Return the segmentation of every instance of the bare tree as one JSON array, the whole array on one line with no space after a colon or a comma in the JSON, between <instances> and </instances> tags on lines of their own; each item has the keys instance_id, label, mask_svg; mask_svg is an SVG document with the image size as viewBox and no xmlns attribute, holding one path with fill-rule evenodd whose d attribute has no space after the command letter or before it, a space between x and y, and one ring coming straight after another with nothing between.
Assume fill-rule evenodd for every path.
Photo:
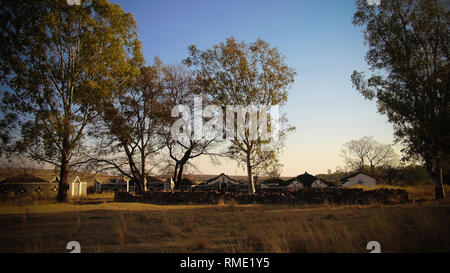
<instances>
[{"instance_id":1,"label":"bare tree","mask_svg":"<svg viewBox=\"0 0 450 273\"><path fill-rule=\"evenodd\" d=\"M341 156L344 160L346 165L351 169L358 171L363 171L366 164L366 156L372 148L371 147L373 144L373 138L365 137L358 140L352 140L344 144L341 150Z\"/></svg>"},{"instance_id":2,"label":"bare tree","mask_svg":"<svg viewBox=\"0 0 450 273\"><path fill-rule=\"evenodd\" d=\"M203 155L207 155L213 158L219 155L212 152L217 145L219 142L216 138L207 139L203 134L201 138L195 139L192 131L186 132L190 135L185 139L177 139L173 138L171 132L174 119L171 114L171 111L165 111L166 120L162 136L170 159L168 164L173 166L173 179L177 188L180 185L185 167L188 165L195 167L190 161ZM165 110L170 110L179 105L187 106L188 109L194 109L195 105L194 101L196 96L200 98L201 92L199 80L195 78L192 72L184 66L180 65L169 65L164 67L164 84L165 88L164 92ZM186 128L193 122L194 116L192 115L183 126ZM203 108L199 110L203 113ZM201 120L203 123L203 114Z\"/></svg>"},{"instance_id":3,"label":"bare tree","mask_svg":"<svg viewBox=\"0 0 450 273\"><path fill-rule=\"evenodd\" d=\"M378 143L373 137L364 137L357 140L352 140L344 144L341 150L341 154L347 166L351 169L357 171L362 172L366 166L369 166L371 174L373 177L375 168L380 167L386 167L393 166L397 162L398 158L397 154L393 151L392 145Z\"/></svg>"},{"instance_id":4,"label":"bare tree","mask_svg":"<svg viewBox=\"0 0 450 273\"><path fill-rule=\"evenodd\" d=\"M398 161L398 156L394 151L392 147L392 145L386 144L375 143L372 148L372 150L368 153L366 157L370 167L372 177L374 174L374 169L378 167L386 168L390 168L395 166Z\"/></svg>"}]
</instances>

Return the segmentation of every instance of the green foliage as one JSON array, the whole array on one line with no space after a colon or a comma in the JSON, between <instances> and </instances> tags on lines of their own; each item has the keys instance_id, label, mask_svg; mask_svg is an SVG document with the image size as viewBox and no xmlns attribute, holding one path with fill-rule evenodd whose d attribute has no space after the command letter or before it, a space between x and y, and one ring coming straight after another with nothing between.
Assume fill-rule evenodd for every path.
<instances>
[{"instance_id":1,"label":"green foliage","mask_svg":"<svg viewBox=\"0 0 450 273\"><path fill-rule=\"evenodd\" d=\"M136 81L120 96L114 96L105 101L99 109L99 122L90 131L96 140L95 147L90 153L88 168L102 171L112 170L135 181L139 192L143 192L145 178L150 175L150 170L154 167L148 168L149 161L159 153L163 146L162 141L159 136L160 131L163 124L162 120L167 107L163 95L164 90L163 73L164 67L159 59L155 58L154 65L142 67Z\"/></svg>"},{"instance_id":2,"label":"green foliage","mask_svg":"<svg viewBox=\"0 0 450 273\"><path fill-rule=\"evenodd\" d=\"M398 178L400 185L421 185L430 184L434 183L432 178L427 171L423 166L415 165L405 167L401 168L398 170L400 174Z\"/></svg>"},{"instance_id":3,"label":"green foliage","mask_svg":"<svg viewBox=\"0 0 450 273\"><path fill-rule=\"evenodd\" d=\"M1 23L1 58L0 65L3 101L1 107L4 117L1 128L3 151L25 153L34 159L54 164L60 166L62 159L69 161L83 138L86 126L95 118L96 107L106 98L120 94L122 90L138 71L137 67L143 62L133 16L123 12L119 5L113 5L104 0L83 1L82 6L70 6L64 1L25 1L1 0Z\"/></svg>"},{"instance_id":4,"label":"green foliage","mask_svg":"<svg viewBox=\"0 0 450 273\"><path fill-rule=\"evenodd\" d=\"M106 0L82 1L82 5L69 6L66 1L47 0L43 1L25 0L26 1L2 0L0 4L2 8L0 12L1 22L0 66L2 94L1 111L4 117L0 123L1 151L10 155L16 153L25 154L32 159L52 164L60 168L60 191L57 200L66 201L65 187L70 167L79 164L73 160L81 149L87 127L96 120L98 107L108 98L120 95L133 80L143 62L140 43L137 37L135 22L131 14L124 13L120 6L111 4Z\"/></svg>"},{"instance_id":5,"label":"green foliage","mask_svg":"<svg viewBox=\"0 0 450 273\"><path fill-rule=\"evenodd\" d=\"M355 71L352 76L352 81L357 90L368 99L376 99L379 112L387 116L389 121L394 127L396 140L404 144L404 153L410 158L423 160L428 170L438 179L440 169L448 172L450 159L450 143L449 70L449 8L448 1L434 0L417 0L383 1L380 6L369 6L365 0L358 0L353 22L357 26L365 26L364 35L365 40L369 47L366 59L372 70L380 72L366 79L363 73Z\"/></svg>"},{"instance_id":6,"label":"green foliage","mask_svg":"<svg viewBox=\"0 0 450 273\"><path fill-rule=\"evenodd\" d=\"M213 104L219 105L225 110L226 105L239 105L246 106L251 105L276 106L283 106L287 101L289 88L293 83L296 72L284 63L284 58L275 47L260 39L252 43L238 42L233 38L229 38L224 42L220 43L207 50L202 51L193 46L189 47L190 55L184 62L188 65L197 68L197 75L202 81L202 87L210 97ZM234 159L242 166L247 167L249 181L252 181L252 171L257 174L266 171L271 165L278 164L277 156L281 150L287 133L295 129L287 124L287 117L282 115L279 145L273 151L264 151L260 148L265 142L261 140L250 140L248 129L237 133L242 135L241 140L236 136L231 142L228 152L229 157ZM249 124L247 119L244 124ZM256 125L259 129L261 124Z\"/></svg>"}]
</instances>

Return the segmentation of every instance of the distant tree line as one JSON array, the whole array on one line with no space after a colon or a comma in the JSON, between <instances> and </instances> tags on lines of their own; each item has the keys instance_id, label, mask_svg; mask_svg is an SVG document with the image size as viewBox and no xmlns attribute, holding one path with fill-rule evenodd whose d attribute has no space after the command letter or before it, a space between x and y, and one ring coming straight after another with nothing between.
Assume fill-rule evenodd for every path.
<instances>
[{"instance_id":1,"label":"distant tree line","mask_svg":"<svg viewBox=\"0 0 450 273\"><path fill-rule=\"evenodd\" d=\"M408 164L410 165L391 167L376 167L374 170L369 167L371 166L366 166L362 169L361 173L369 175L373 175L381 185L404 186L429 185L433 185L435 183L433 178L424 166L412 164ZM326 174L319 174L318 177L327 181L333 182L337 184L339 183L341 179L346 177L355 173L355 171L343 170L339 168L333 172L330 172Z\"/></svg>"},{"instance_id":2,"label":"distant tree line","mask_svg":"<svg viewBox=\"0 0 450 273\"><path fill-rule=\"evenodd\" d=\"M322 179L337 183L343 178L356 173L364 173L377 179L379 184L394 185L400 186L432 184L434 181L433 176L427 171L426 166L422 165L418 162L401 160L394 150L393 145L380 143L372 137L363 137L359 139L355 139L343 144L340 155L343 159L345 164L345 168L337 167L335 171L328 170L327 174L323 174L317 175Z\"/></svg>"}]
</instances>

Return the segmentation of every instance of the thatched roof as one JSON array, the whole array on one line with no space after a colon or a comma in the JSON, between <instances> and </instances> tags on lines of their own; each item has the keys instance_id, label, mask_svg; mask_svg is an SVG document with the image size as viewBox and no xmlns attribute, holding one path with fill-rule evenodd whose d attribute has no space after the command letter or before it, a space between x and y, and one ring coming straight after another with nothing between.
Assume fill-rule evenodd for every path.
<instances>
[{"instance_id":1,"label":"thatched roof","mask_svg":"<svg viewBox=\"0 0 450 273\"><path fill-rule=\"evenodd\" d=\"M329 187L336 187L337 185L338 184L322 179L316 179Z\"/></svg>"},{"instance_id":2,"label":"thatched roof","mask_svg":"<svg viewBox=\"0 0 450 273\"><path fill-rule=\"evenodd\" d=\"M165 182L164 180L154 176L146 176L146 182L149 183L161 183Z\"/></svg>"},{"instance_id":3,"label":"thatched roof","mask_svg":"<svg viewBox=\"0 0 450 273\"><path fill-rule=\"evenodd\" d=\"M317 177L310 174L306 172L305 173L289 180L286 182L290 183L294 181L297 181L301 183L304 187L308 187L310 188L313 183L318 179Z\"/></svg>"},{"instance_id":4,"label":"thatched roof","mask_svg":"<svg viewBox=\"0 0 450 273\"><path fill-rule=\"evenodd\" d=\"M373 177L362 172L355 172L357 173L352 173L340 179L340 182L345 182L349 180L349 179L358 175L361 174L365 175L369 177L373 178Z\"/></svg>"},{"instance_id":5,"label":"thatched roof","mask_svg":"<svg viewBox=\"0 0 450 273\"><path fill-rule=\"evenodd\" d=\"M192 181L193 180L187 178L183 178L180 183L180 185L187 186L191 186L196 184Z\"/></svg>"},{"instance_id":6,"label":"thatched roof","mask_svg":"<svg viewBox=\"0 0 450 273\"><path fill-rule=\"evenodd\" d=\"M237 180L236 180L223 173L221 173L221 174L202 183L200 184L207 184L223 176L224 177L228 180L233 182L240 183L242 182Z\"/></svg>"},{"instance_id":7,"label":"thatched roof","mask_svg":"<svg viewBox=\"0 0 450 273\"><path fill-rule=\"evenodd\" d=\"M286 181L280 178L272 178L270 179L265 180L261 183L264 184L273 184L282 185L286 183Z\"/></svg>"},{"instance_id":8,"label":"thatched roof","mask_svg":"<svg viewBox=\"0 0 450 273\"><path fill-rule=\"evenodd\" d=\"M2 181L0 183L15 183L19 184L24 183L48 183L50 182L38 177L31 175L21 174L19 175L5 179Z\"/></svg>"}]
</instances>

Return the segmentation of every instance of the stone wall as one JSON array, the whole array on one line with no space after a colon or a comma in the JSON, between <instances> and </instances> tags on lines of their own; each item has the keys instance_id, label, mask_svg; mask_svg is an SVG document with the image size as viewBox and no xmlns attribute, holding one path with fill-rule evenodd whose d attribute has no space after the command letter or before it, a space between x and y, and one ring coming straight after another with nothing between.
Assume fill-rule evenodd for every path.
<instances>
[{"instance_id":1,"label":"stone wall","mask_svg":"<svg viewBox=\"0 0 450 273\"><path fill-rule=\"evenodd\" d=\"M135 195L125 192L118 192L115 196L115 201L125 202L142 201L160 204L209 204L228 203L253 204L251 203L264 204L296 204L300 205L305 204L365 204L378 203L387 204L404 203L408 202L408 194L405 190L395 189L379 189L367 191L360 189L345 189L339 188L311 189L307 188L291 192L272 190L261 190L253 195L247 193L237 192L204 191L194 192L184 192L180 191L168 192L147 192L142 195Z\"/></svg>"}]
</instances>

